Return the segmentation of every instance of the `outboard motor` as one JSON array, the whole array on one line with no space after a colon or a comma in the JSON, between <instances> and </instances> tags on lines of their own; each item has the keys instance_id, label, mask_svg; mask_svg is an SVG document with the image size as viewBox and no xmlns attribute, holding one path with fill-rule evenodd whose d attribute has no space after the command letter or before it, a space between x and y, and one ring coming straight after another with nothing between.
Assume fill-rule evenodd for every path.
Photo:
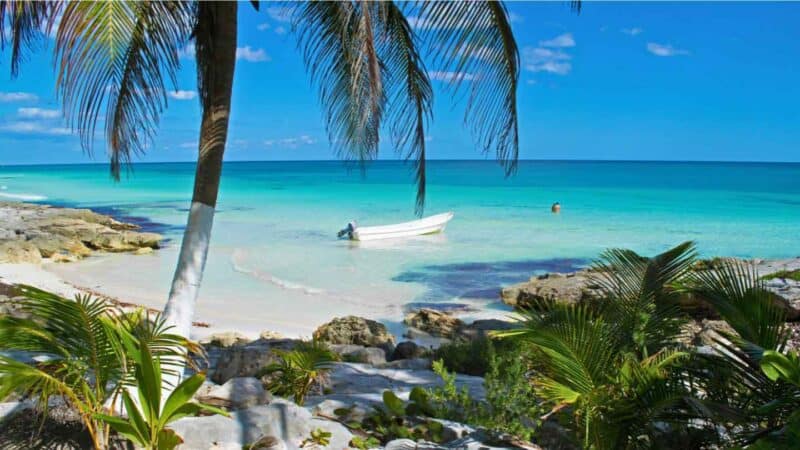
<instances>
[{"instance_id":1,"label":"outboard motor","mask_svg":"<svg viewBox=\"0 0 800 450\"><path fill-rule=\"evenodd\" d=\"M337 237L339 238L348 237L346 238L351 239L353 238L352 234L355 230L356 226L356 221L352 221L347 224L347 227L343 229L338 232Z\"/></svg>"}]
</instances>

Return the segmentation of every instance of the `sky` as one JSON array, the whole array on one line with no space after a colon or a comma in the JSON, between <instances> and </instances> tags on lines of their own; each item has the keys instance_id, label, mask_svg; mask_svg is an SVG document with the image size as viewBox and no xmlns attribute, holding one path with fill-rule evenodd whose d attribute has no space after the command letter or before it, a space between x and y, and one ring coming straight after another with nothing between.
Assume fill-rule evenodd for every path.
<instances>
[{"instance_id":1,"label":"sky","mask_svg":"<svg viewBox=\"0 0 800 450\"><path fill-rule=\"evenodd\" d=\"M521 159L780 161L800 162L800 26L800 3L584 3L580 15L573 13L565 2L540 3L516 2L507 3L522 62L518 98ZM335 158L327 139L317 92L310 82L284 9L278 4L264 3L258 13L246 2L239 7L239 37L227 160L318 160ZM46 38L42 47L25 60L19 77L11 79L8 50L0 56L0 165L105 162L104 144L98 145L94 155L83 153L78 139L65 124L54 88L52 41ZM193 61L186 51L176 86L170 86L169 102L150 150L134 161L193 161L196 155L200 116ZM486 158L476 148L463 124L463 102L455 101L449 88L452 76L429 62L426 67L434 85L434 119L426 134L430 159L459 159ZM381 158L398 157L385 138L381 147ZM426 24L411 20L418 31Z\"/></svg>"}]
</instances>

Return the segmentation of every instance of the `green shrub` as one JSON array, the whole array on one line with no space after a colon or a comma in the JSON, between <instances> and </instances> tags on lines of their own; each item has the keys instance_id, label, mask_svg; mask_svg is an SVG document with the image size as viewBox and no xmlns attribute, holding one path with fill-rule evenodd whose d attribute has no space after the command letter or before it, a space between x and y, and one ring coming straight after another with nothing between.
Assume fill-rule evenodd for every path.
<instances>
[{"instance_id":1,"label":"green shrub","mask_svg":"<svg viewBox=\"0 0 800 450\"><path fill-rule=\"evenodd\" d=\"M476 376L485 376L489 369L491 360L496 353L509 353L514 351L515 343L507 340L493 340L486 337L482 337L468 341L456 341L444 344L433 351L433 359L442 361L445 368L452 372Z\"/></svg>"},{"instance_id":2,"label":"green shrub","mask_svg":"<svg viewBox=\"0 0 800 450\"><path fill-rule=\"evenodd\" d=\"M789 271L783 270L774 273L763 276L762 279L766 280L777 279L787 279L796 281L800 281L800 270L795 270Z\"/></svg>"},{"instance_id":3,"label":"green shrub","mask_svg":"<svg viewBox=\"0 0 800 450\"><path fill-rule=\"evenodd\" d=\"M258 376L271 375L275 376L268 384L269 391L280 396L291 396L297 405L303 405L306 397L314 386L323 380L335 361L339 360L339 356L322 343L314 341L309 343L301 343L294 349L290 351L275 350L280 360L263 369Z\"/></svg>"}]
</instances>

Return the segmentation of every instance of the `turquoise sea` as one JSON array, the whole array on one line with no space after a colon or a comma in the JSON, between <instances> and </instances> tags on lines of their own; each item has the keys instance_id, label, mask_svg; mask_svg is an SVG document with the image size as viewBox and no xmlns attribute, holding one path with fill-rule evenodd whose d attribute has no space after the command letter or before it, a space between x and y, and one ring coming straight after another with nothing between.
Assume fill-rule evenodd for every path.
<instances>
[{"instance_id":1,"label":"turquoise sea","mask_svg":"<svg viewBox=\"0 0 800 450\"><path fill-rule=\"evenodd\" d=\"M269 329L303 335L334 314L359 313L397 324L406 309L421 304L465 309L475 316L508 314L496 300L499 286L525 280L534 272L572 269L586 264L606 247L626 247L649 255L686 240L695 240L703 255L776 258L800 256L800 164L669 162L522 161L515 176L506 179L500 167L491 161L429 161L427 215L452 210L456 215L444 234L405 241L358 244L336 240L336 232L353 219L364 225L391 223L414 219L414 189L411 168L401 162L381 161L368 165L365 173L337 161L317 162L228 162L225 166L206 278L201 293L199 319L249 330ZM165 234L171 242L153 256L116 256L92 258L84 262L47 267L70 281L158 307L166 296L190 200L194 165L187 163L138 164L117 184L110 179L106 165L10 166L0 168L0 199L95 208ZM560 215L551 214L550 205L557 201L563 205Z\"/></svg>"}]
</instances>

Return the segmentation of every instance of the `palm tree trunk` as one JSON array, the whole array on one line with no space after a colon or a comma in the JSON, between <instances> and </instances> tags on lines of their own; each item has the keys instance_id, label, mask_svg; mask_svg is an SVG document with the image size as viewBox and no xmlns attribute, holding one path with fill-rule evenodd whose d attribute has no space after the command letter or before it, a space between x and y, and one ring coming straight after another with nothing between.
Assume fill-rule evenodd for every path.
<instances>
[{"instance_id":1,"label":"palm tree trunk","mask_svg":"<svg viewBox=\"0 0 800 450\"><path fill-rule=\"evenodd\" d=\"M199 151L192 202L176 269L164 314L167 324L173 326L172 332L189 338L199 289L208 252L228 130L233 79L235 66L237 37L237 2L201 2L197 28L199 33L205 33L202 44L196 36L198 49L198 77L201 81L200 85L203 113L199 143Z\"/></svg>"}]
</instances>

